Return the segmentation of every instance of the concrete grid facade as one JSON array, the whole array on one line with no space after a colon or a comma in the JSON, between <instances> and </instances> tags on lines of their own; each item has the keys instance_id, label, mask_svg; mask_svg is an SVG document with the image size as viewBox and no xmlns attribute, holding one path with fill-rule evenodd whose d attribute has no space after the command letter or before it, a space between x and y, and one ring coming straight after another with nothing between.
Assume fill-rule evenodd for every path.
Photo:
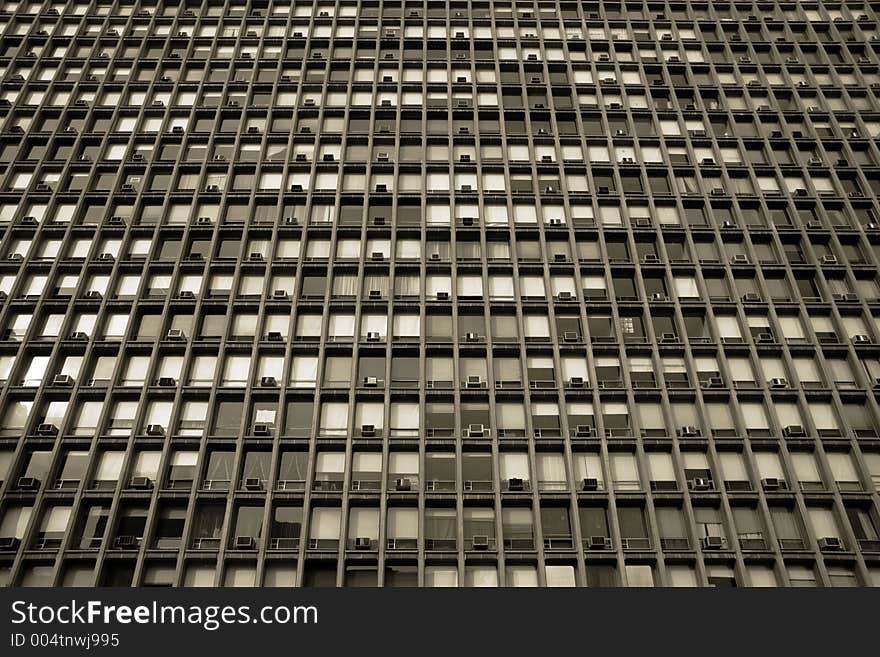
<instances>
[{"instance_id":1,"label":"concrete grid facade","mask_svg":"<svg viewBox=\"0 0 880 657\"><path fill-rule=\"evenodd\" d=\"M880 383L880 87L877 8L868 2L249 2L0 2L0 581L10 586L496 586L880 586L880 410L874 393Z\"/></svg>"}]
</instances>

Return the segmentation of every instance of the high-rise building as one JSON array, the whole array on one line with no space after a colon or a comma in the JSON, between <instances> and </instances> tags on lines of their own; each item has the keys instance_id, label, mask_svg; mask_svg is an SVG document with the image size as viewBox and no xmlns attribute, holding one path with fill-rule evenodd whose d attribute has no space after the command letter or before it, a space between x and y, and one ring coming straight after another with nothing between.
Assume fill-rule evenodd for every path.
<instances>
[{"instance_id":1,"label":"high-rise building","mask_svg":"<svg viewBox=\"0 0 880 657\"><path fill-rule=\"evenodd\" d=\"M880 406L880 94L878 9L870 2L641 2L365 0L157 1L0 1L0 579L5 585L348 586L880 586Z\"/></svg>"}]
</instances>

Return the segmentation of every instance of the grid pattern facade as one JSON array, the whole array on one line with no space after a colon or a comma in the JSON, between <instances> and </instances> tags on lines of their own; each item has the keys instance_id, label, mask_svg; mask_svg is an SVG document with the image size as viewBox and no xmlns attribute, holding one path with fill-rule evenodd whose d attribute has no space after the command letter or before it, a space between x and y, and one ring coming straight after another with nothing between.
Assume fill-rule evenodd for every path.
<instances>
[{"instance_id":1,"label":"grid pattern facade","mask_svg":"<svg viewBox=\"0 0 880 657\"><path fill-rule=\"evenodd\" d=\"M880 411L874 391L880 383L880 86L877 9L869 2L250 2L0 2L0 577L5 585L600 586L880 586Z\"/></svg>"}]
</instances>

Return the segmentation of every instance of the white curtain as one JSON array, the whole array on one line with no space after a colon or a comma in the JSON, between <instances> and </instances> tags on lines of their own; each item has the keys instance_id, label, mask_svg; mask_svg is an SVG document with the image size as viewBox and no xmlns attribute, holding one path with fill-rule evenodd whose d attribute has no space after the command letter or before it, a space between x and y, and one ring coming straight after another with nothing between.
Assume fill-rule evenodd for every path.
<instances>
[{"instance_id":1,"label":"white curtain","mask_svg":"<svg viewBox=\"0 0 880 657\"><path fill-rule=\"evenodd\" d=\"M118 480L122 469L122 465L125 457L125 451L109 451L102 454L97 470L95 474L95 479L101 481L111 481Z\"/></svg>"},{"instance_id":2,"label":"white curtain","mask_svg":"<svg viewBox=\"0 0 880 657\"><path fill-rule=\"evenodd\" d=\"M348 539L354 539L360 537L364 537L377 540L379 535L379 508L355 507L349 511L349 516Z\"/></svg>"},{"instance_id":3,"label":"white curtain","mask_svg":"<svg viewBox=\"0 0 880 657\"><path fill-rule=\"evenodd\" d=\"M312 539L338 539L340 535L340 528L341 510L338 508L313 508L309 536Z\"/></svg>"},{"instance_id":4,"label":"white curtain","mask_svg":"<svg viewBox=\"0 0 880 657\"><path fill-rule=\"evenodd\" d=\"M505 480L513 478L519 478L525 480L529 480L529 462L527 453L504 452L500 454L500 466L501 478Z\"/></svg>"}]
</instances>

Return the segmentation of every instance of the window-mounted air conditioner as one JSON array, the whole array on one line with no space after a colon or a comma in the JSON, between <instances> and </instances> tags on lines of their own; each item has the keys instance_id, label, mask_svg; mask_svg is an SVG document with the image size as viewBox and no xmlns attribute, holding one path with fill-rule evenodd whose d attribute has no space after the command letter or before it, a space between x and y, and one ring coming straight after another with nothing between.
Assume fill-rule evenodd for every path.
<instances>
[{"instance_id":1,"label":"window-mounted air conditioner","mask_svg":"<svg viewBox=\"0 0 880 657\"><path fill-rule=\"evenodd\" d=\"M775 491L780 489L780 482L778 478L772 477L764 478L761 481L762 488L766 491Z\"/></svg>"},{"instance_id":2,"label":"window-mounted air conditioner","mask_svg":"<svg viewBox=\"0 0 880 657\"><path fill-rule=\"evenodd\" d=\"M37 478L31 477L19 477L17 481L17 486L15 487L19 490L35 490L39 488L40 482Z\"/></svg>"},{"instance_id":3,"label":"window-mounted air conditioner","mask_svg":"<svg viewBox=\"0 0 880 657\"><path fill-rule=\"evenodd\" d=\"M247 536L235 536L234 546L236 550L249 550L254 548L255 542L253 537Z\"/></svg>"}]
</instances>

